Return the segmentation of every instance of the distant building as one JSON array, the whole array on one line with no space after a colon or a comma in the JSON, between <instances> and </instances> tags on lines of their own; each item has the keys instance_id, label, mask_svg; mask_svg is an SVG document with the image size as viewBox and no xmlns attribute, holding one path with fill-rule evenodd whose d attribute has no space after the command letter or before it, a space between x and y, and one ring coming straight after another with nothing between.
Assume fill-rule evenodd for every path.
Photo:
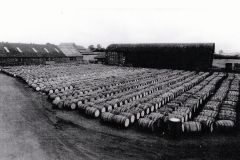
<instances>
[{"instance_id":1,"label":"distant building","mask_svg":"<svg viewBox=\"0 0 240 160\"><path fill-rule=\"evenodd\" d=\"M104 52L99 52L99 53L95 58L97 61L97 63L100 63L104 64L106 61L106 53Z\"/></svg>"},{"instance_id":2,"label":"distant building","mask_svg":"<svg viewBox=\"0 0 240 160\"><path fill-rule=\"evenodd\" d=\"M35 44L15 43L9 43L3 42L1 43L0 44L0 64L1 66L20 65L32 65L45 64L59 62L66 62L67 58L63 53L58 47L58 46L51 44Z\"/></svg>"},{"instance_id":3,"label":"distant building","mask_svg":"<svg viewBox=\"0 0 240 160\"><path fill-rule=\"evenodd\" d=\"M178 69L197 70L207 70L212 68L213 54L215 50L215 43L148 43L146 44L112 44L107 47L106 52L106 63L110 65L117 65L128 66L141 67L164 68Z\"/></svg>"},{"instance_id":4,"label":"distant building","mask_svg":"<svg viewBox=\"0 0 240 160\"><path fill-rule=\"evenodd\" d=\"M69 57L69 60L72 61L83 61L83 57L81 53L79 52L77 47L75 43L61 43L59 46L59 47L64 54L68 57Z\"/></svg>"},{"instance_id":5,"label":"distant building","mask_svg":"<svg viewBox=\"0 0 240 160\"><path fill-rule=\"evenodd\" d=\"M213 62L213 66L214 68L225 69L229 71L235 70L236 71L240 71L240 59L214 59Z\"/></svg>"},{"instance_id":6,"label":"distant building","mask_svg":"<svg viewBox=\"0 0 240 160\"><path fill-rule=\"evenodd\" d=\"M61 43L59 46L59 47L62 51L68 58L69 56L71 61L78 60L76 61L81 61L86 60L84 61L89 61L89 59L93 59L88 56L93 54L93 52L83 47L84 46L77 45L74 43Z\"/></svg>"},{"instance_id":7,"label":"distant building","mask_svg":"<svg viewBox=\"0 0 240 160\"><path fill-rule=\"evenodd\" d=\"M87 53L83 53L83 60L91 62L91 61L95 61L95 57L97 57L99 53L97 52L85 52Z\"/></svg>"}]
</instances>

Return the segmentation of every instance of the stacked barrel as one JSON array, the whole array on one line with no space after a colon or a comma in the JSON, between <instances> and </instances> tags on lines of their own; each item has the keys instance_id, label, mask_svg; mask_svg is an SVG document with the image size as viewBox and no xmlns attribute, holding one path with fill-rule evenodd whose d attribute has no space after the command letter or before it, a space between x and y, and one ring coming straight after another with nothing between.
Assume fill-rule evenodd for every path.
<instances>
[{"instance_id":1,"label":"stacked barrel","mask_svg":"<svg viewBox=\"0 0 240 160\"><path fill-rule=\"evenodd\" d=\"M183 87L182 90L178 90L178 87L174 87L167 91L165 89L164 93L152 100L154 101L151 102L155 102L155 106L161 106L155 111L148 116L145 117L145 122L147 117L148 118L150 123L153 119L157 125L158 123L157 128L162 130L166 125L162 124L164 123L168 123L169 118L170 119L180 119L180 122L184 122L190 118L192 113L191 112L190 108L186 107L183 106L184 101L188 98L184 97L188 91L189 90L190 92L196 88L198 88L199 87L194 87L195 85L205 79L208 75L208 73L201 74L195 77L190 77L193 78L184 83L179 83L179 86ZM172 93L173 97L167 98L168 93ZM144 127L140 122L142 121L140 118L139 122L139 126L142 128ZM164 122L160 125L159 122ZM178 94L173 94L176 93Z\"/></svg>"},{"instance_id":2,"label":"stacked barrel","mask_svg":"<svg viewBox=\"0 0 240 160\"><path fill-rule=\"evenodd\" d=\"M166 87L168 87L179 81L179 82L192 76L195 73L190 73L186 72L183 76L181 76L178 78L171 78L164 82L154 85L143 90L138 92L134 92L133 94L128 95L111 100L110 103L107 100L107 106L111 106L113 107L108 107L108 112L102 114L101 119L103 119L107 116L104 115L118 115L122 117L124 117L130 120L130 124L134 123L136 119L137 120L141 117L148 114L156 109L161 106L156 104L148 103L146 102L151 102L151 100L164 93L162 89ZM169 94L165 93L166 101L170 100L174 95L173 93ZM104 120L102 121L107 122L110 124L115 122L110 118L107 119L109 120Z\"/></svg>"},{"instance_id":3,"label":"stacked barrel","mask_svg":"<svg viewBox=\"0 0 240 160\"><path fill-rule=\"evenodd\" d=\"M155 132L166 132L170 134L188 133L217 132L225 132L235 128L237 123L239 96L239 88L240 74L229 74L218 72L214 73L164 69L157 69L135 68L95 65L57 64L58 65L38 66L23 66L3 68L2 71L10 75L24 80L30 87L39 92L45 93L55 109L64 110L76 110L82 116L86 116L92 118L98 118L102 124L123 128L128 128L135 125L141 130Z\"/></svg>"},{"instance_id":4,"label":"stacked barrel","mask_svg":"<svg viewBox=\"0 0 240 160\"><path fill-rule=\"evenodd\" d=\"M240 78L239 75L235 75L231 74L230 76L232 81L231 82L228 92L225 97L222 104L221 104L219 113L217 117L217 121L215 123L215 129L217 132L221 131L228 132L232 130L234 128L237 121L237 114L236 109L237 111L237 106L239 98L239 82Z\"/></svg>"},{"instance_id":5,"label":"stacked barrel","mask_svg":"<svg viewBox=\"0 0 240 160\"><path fill-rule=\"evenodd\" d=\"M219 111L220 106L222 102L225 97L228 90L231 79L229 78L222 82L220 87L212 97L211 96L209 100L203 107L203 108L197 117L194 118L195 123L196 122L200 122L202 126L203 130L204 130L208 131L213 132L213 125L215 121Z\"/></svg>"}]
</instances>

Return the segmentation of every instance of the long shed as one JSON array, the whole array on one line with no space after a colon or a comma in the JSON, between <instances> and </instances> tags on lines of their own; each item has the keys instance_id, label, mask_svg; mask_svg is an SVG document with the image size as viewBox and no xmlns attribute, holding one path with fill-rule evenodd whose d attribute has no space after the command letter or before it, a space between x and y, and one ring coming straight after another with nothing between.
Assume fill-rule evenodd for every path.
<instances>
[{"instance_id":1,"label":"long shed","mask_svg":"<svg viewBox=\"0 0 240 160\"><path fill-rule=\"evenodd\" d=\"M106 52L106 63L110 65L118 65L129 66L142 67L165 68L182 69L186 69L195 70L193 69L205 70L211 68L213 59L213 55L215 48L215 43L153 43L151 44L112 44L107 47Z\"/></svg>"},{"instance_id":2,"label":"long shed","mask_svg":"<svg viewBox=\"0 0 240 160\"><path fill-rule=\"evenodd\" d=\"M47 61L52 61L61 62L66 60L66 56L63 53L58 47L58 46L51 44L35 44L15 43L7 43L4 42L0 43L0 65L2 66L17 65L21 65L42 64L46 64Z\"/></svg>"}]
</instances>

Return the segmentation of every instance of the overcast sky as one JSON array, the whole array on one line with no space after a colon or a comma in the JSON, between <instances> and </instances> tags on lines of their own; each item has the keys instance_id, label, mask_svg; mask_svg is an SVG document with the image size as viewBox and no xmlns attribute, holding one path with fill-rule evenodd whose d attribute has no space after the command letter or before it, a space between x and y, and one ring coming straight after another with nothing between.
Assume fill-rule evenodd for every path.
<instances>
[{"instance_id":1,"label":"overcast sky","mask_svg":"<svg viewBox=\"0 0 240 160\"><path fill-rule=\"evenodd\" d=\"M147 0L143 1L139 0L123 0L119 1L113 0L87 0L83 1L77 0L0 0L0 21L0 41L9 42L40 43L51 43L58 44L62 42L73 42L86 47L91 44L100 44L105 47L112 43L142 43L146 42L150 43L173 42L216 42L216 51L222 49L226 52L240 52L240 6L237 1L203 0L167 0L163 1L157 0Z\"/></svg>"}]
</instances>

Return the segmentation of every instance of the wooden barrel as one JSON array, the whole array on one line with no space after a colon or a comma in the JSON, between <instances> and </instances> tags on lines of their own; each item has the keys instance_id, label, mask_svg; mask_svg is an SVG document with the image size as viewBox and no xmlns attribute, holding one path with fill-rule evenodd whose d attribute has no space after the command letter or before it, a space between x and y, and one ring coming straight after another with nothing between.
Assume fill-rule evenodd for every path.
<instances>
[{"instance_id":1,"label":"wooden barrel","mask_svg":"<svg viewBox=\"0 0 240 160\"><path fill-rule=\"evenodd\" d=\"M41 90L40 87L36 87L36 91L40 91Z\"/></svg>"},{"instance_id":2,"label":"wooden barrel","mask_svg":"<svg viewBox=\"0 0 240 160\"><path fill-rule=\"evenodd\" d=\"M60 101L61 101L60 98L56 98L58 99L53 100L52 104L55 106L57 106Z\"/></svg>"},{"instance_id":3,"label":"wooden barrel","mask_svg":"<svg viewBox=\"0 0 240 160\"><path fill-rule=\"evenodd\" d=\"M148 118L140 118L138 121L138 126L143 129L146 130L153 131L151 132L155 131L155 122L152 120Z\"/></svg>"},{"instance_id":4,"label":"wooden barrel","mask_svg":"<svg viewBox=\"0 0 240 160\"><path fill-rule=\"evenodd\" d=\"M180 135L178 134L182 132L182 126L181 119L174 117L168 117L167 127L168 133L169 134L175 136Z\"/></svg>"},{"instance_id":5,"label":"wooden barrel","mask_svg":"<svg viewBox=\"0 0 240 160\"><path fill-rule=\"evenodd\" d=\"M66 109L70 109L71 103L70 99L66 99L65 101L64 99L64 108Z\"/></svg>"},{"instance_id":6,"label":"wooden barrel","mask_svg":"<svg viewBox=\"0 0 240 160\"><path fill-rule=\"evenodd\" d=\"M223 113L221 110L218 116L218 119L223 120L229 120L236 121L236 112L230 111L224 111Z\"/></svg>"},{"instance_id":7,"label":"wooden barrel","mask_svg":"<svg viewBox=\"0 0 240 160\"><path fill-rule=\"evenodd\" d=\"M121 113L122 112L118 109L114 109L110 111L112 113L116 115Z\"/></svg>"},{"instance_id":8,"label":"wooden barrel","mask_svg":"<svg viewBox=\"0 0 240 160\"><path fill-rule=\"evenodd\" d=\"M179 108L175 111L186 113L188 115L188 119L191 119L192 117L192 110L191 112L190 108L186 107L181 107Z\"/></svg>"},{"instance_id":9,"label":"wooden barrel","mask_svg":"<svg viewBox=\"0 0 240 160\"><path fill-rule=\"evenodd\" d=\"M54 93L51 94L47 97L51 100L54 100L57 96L58 98L58 95ZM60 97L59 96L59 98L60 98Z\"/></svg>"},{"instance_id":10,"label":"wooden barrel","mask_svg":"<svg viewBox=\"0 0 240 160\"><path fill-rule=\"evenodd\" d=\"M78 108L79 106L83 105L83 104L82 100L78 100L77 103Z\"/></svg>"},{"instance_id":11,"label":"wooden barrel","mask_svg":"<svg viewBox=\"0 0 240 160\"><path fill-rule=\"evenodd\" d=\"M150 108L150 112L153 112L155 109L155 105L151 105ZM149 114L148 112L147 114ZM156 108L157 108L157 107L156 106Z\"/></svg>"},{"instance_id":12,"label":"wooden barrel","mask_svg":"<svg viewBox=\"0 0 240 160\"><path fill-rule=\"evenodd\" d=\"M100 112L97 108L91 107L86 107L85 112L85 114L90 116L96 118L100 116Z\"/></svg>"},{"instance_id":13,"label":"wooden barrel","mask_svg":"<svg viewBox=\"0 0 240 160\"><path fill-rule=\"evenodd\" d=\"M61 100L57 105L57 106L59 109L63 109L64 107L64 101Z\"/></svg>"},{"instance_id":14,"label":"wooden barrel","mask_svg":"<svg viewBox=\"0 0 240 160\"><path fill-rule=\"evenodd\" d=\"M94 108L98 109L101 113L102 113L106 112L106 108L104 106L100 105L94 105Z\"/></svg>"},{"instance_id":15,"label":"wooden barrel","mask_svg":"<svg viewBox=\"0 0 240 160\"><path fill-rule=\"evenodd\" d=\"M113 110L113 106L111 105L106 105L106 109L108 113L110 111Z\"/></svg>"},{"instance_id":16,"label":"wooden barrel","mask_svg":"<svg viewBox=\"0 0 240 160\"><path fill-rule=\"evenodd\" d=\"M183 111L173 111L172 114L174 115L178 115L183 117L184 119L181 121L184 122L188 121L189 117L188 113L187 113Z\"/></svg>"},{"instance_id":17,"label":"wooden barrel","mask_svg":"<svg viewBox=\"0 0 240 160\"><path fill-rule=\"evenodd\" d=\"M73 102L70 104L70 109L73 110L75 110L77 108L77 104Z\"/></svg>"},{"instance_id":18,"label":"wooden barrel","mask_svg":"<svg viewBox=\"0 0 240 160\"><path fill-rule=\"evenodd\" d=\"M194 117L194 121L199 121L197 122L206 121L214 121L214 118L206 116L200 115L198 115L195 119Z\"/></svg>"},{"instance_id":19,"label":"wooden barrel","mask_svg":"<svg viewBox=\"0 0 240 160\"><path fill-rule=\"evenodd\" d=\"M202 131L201 123L199 122L191 121L187 121L189 122L183 122L182 125L182 132L187 133L198 133Z\"/></svg>"},{"instance_id":20,"label":"wooden barrel","mask_svg":"<svg viewBox=\"0 0 240 160\"><path fill-rule=\"evenodd\" d=\"M235 126L235 125L234 121L228 120L218 120L217 122L216 120L214 127L214 131L218 131L216 132L221 131L225 131L223 132L231 131Z\"/></svg>"},{"instance_id":21,"label":"wooden barrel","mask_svg":"<svg viewBox=\"0 0 240 160\"><path fill-rule=\"evenodd\" d=\"M122 115L114 115L112 119L114 124L118 125L120 127L124 127L125 128L129 127L130 123L130 122L129 118L126 117Z\"/></svg>"},{"instance_id":22,"label":"wooden barrel","mask_svg":"<svg viewBox=\"0 0 240 160\"><path fill-rule=\"evenodd\" d=\"M223 105L227 105L236 106L237 103L233 101L225 101L224 100Z\"/></svg>"},{"instance_id":23,"label":"wooden barrel","mask_svg":"<svg viewBox=\"0 0 240 160\"><path fill-rule=\"evenodd\" d=\"M113 106L113 108L117 108L118 107L118 103L115 103Z\"/></svg>"},{"instance_id":24,"label":"wooden barrel","mask_svg":"<svg viewBox=\"0 0 240 160\"><path fill-rule=\"evenodd\" d=\"M145 115L145 111L144 110L140 111L141 118L142 117L146 116Z\"/></svg>"},{"instance_id":25,"label":"wooden barrel","mask_svg":"<svg viewBox=\"0 0 240 160\"><path fill-rule=\"evenodd\" d=\"M150 119L154 120L161 119L165 116L164 115L160 113L154 112L152 112L152 113L146 116L147 117Z\"/></svg>"},{"instance_id":26,"label":"wooden barrel","mask_svg":"<svg viewBox=\"0 0 240 160\"><path fill-rule=\"evenodd\" d=\"M113 120L113 116L115 115L109 112L105 112L103 113L102 113L100 118L101 120L101 122L107 123L111 123Z\"/></svg>"},{"instance_id":27,"label":"wooden barrel","mask_svg":"<svg viewBox=\"0 0 240 160\"><path fill-rule=\"evenodd\" d=\"M224 106L222 108L221 106L220 112L223 111L229 111L236 112L236 109L235 108L231 108Z\"/></svg>"},{"instance_id":28,"label":"wooden barrel","mask_svg":"<svg viewBox=\"0 0 240 160\"><path fill-rule=\"evenodd\" d=\"M200 115L211 117L215 118L217 116L218 112L217 111L209 110L202 110L204 111L200 112Z\"/></svg>"},{"instance_id":29,"label":"wooden barrel","mask_svg":"<svg viewBox=\"0 0 240 160\"><path fill-rule=\"evenodd\" d=\"M228 116L236 116L236 111L228 110L222 110L218 113L220 114Z\"/></svg>"},{"instance_id":30,"label":"wooden barrel","mask_svg":"<svg viewBox=\"0 0 240 160\"><path fill-rule=\"evenodd\" d=\"M59 97L55 97L54 101L55 100L58 101L62 99Z\"/></svg>"},{"instance_id":31,"label":"wooden barrel","mask_svg":"<svg viewBox=\"0 0 240 160\"><path fill-rule=\"evenodd\" d=\"M120 115L122 115L128 118L129 118L130 122L133 123L135 122L135 118L134 114L126 112L121 112Z\"/></svg>"},{"instance_id":32,"label":"wooden barrel","mask_svg":"<svg viewBox=\"0 0 240 160\"><path fill-rule=\"evenodd\" d=\"M165 115L172 112L173 110L174 109L170 108L164 106L160 108L155 112L157 112L161 113Z\"/></svg>"},{"instance_id":33,"label":"wooden barrel","mask_svg":"<svg viewBox=\"0 0 240 160\"><path fill-rule=\"evenodd\" d=\"M89 106L86 104L80 104L82 105L78 105L78 108L80 112L83 112L84 111L85 113L85 109Z\"/></svg>"},{"instance_id":34,"label":"wooden barrel","mask_svg":"<svg viewBox=\"0 0 240 160\"><path fill-rule=\"evenodd\" d=\"M134 114L136 119L136 120L140 119L141 115L139 111L137 110L131 110L127 112Z\"/></svg>"},{"instance_id":35,"label":"wooden barrel","mask_svg":"<svg viewBox=\"0 0 240 160\"><path fill-rule=\"evenodd\" d=\"M163 121L164 115L163 114L154 112L150 114L145 117L148 118L156 122L157 128L159 128L163 129L163 127L164 119Z\"/></svg>"},{"instance_id":36,"label":"wooden barrel","mask_svg":"<svg viewBox=\"0 0 240 160\"><path fill-rule=\"evenodd\" d=\"M198 119L197 122L200 122L202 125L202 130L204 131L211 132L212 133L214 129L214 120L210 119Z\"/></svg>"},{"instance_id":37,"label":"wooden barrel","mask_svg":"<svg viewBox=\"0 0 240 160\"><path fill-rule=\"evenodd\" d=\"M56 89L55 88L54 93L58 93L59 91L60 90Z\"/></svg>"},{"instance_id":38,"label":"wooden barrel","mask_svg":"<svg viewBox=\"0 0 240 160\"><path fill-rule=\"evenodd\" d=\"M62 95L60 96L62 100L64 100L68 97L66 95Z\"/></svg>"}]
</instances>

